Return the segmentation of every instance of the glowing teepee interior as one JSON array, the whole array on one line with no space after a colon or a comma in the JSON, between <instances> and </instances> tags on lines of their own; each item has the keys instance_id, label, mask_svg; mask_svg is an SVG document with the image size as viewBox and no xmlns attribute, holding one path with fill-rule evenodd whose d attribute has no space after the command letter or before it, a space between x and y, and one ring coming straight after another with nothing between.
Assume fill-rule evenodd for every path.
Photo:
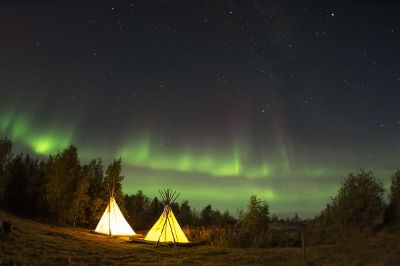
<instances>
[{"instance_id":1,"label":"glowing teepee interior","mask_svg":"<svg viewBox=\"0 0 400 266\"><path fill-rule=\"evenodd\" d=\"M160 243L189 243L187 238L176 219L170 206L177 198L179 194L175 196L176 192L171 192L173 191L168 189L161 191L160 189L159 191L165 205L164 210L160 217L149 231L143 240L150 241Z\"/></svg>"},{"instance_id":2,"label":"glowing teepee interior","mask_svg":"<svg viewBox=\"0 0 400 266\"><path fill-rule=\"evenodd\" d=\"M121 236L131 236L135 235L135 233L124 217L117 204L114 198L111 195L109 203L100 220L95 230L96 233L107 234L105 235L114 236L118 235Z\"/></svg>"}]
</instances>

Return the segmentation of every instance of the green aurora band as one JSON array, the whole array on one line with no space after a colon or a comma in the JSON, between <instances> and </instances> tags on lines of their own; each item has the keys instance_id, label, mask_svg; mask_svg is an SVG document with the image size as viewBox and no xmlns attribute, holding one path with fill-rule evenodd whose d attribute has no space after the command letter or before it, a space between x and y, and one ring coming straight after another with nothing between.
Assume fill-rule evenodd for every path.
<instances>
[{"instance_id":1,"label":"green aurora band","mask_svg":"<svg viewBox=\"0 0 400 266\"><path fill-rule=\"evenodd\" d=\"M10 113L3 114L2 112L0 122L0 133L2 134L7 133L12 140L16 142L21 142L28 147L34 152L39 155L46 155L53 154L65 148L72 143L72 132L65 131L46 128L44 130L36 131L34 129L34 119L28 115L14 115Z\"/></svg>"},{"instance_id":2,"label":"green aurora band","mask_svg":"<svg viewBox=\"0 0 400 266\"><path fill-rule=\"evenodd\" d=\"M216 151L206 154L194 154L189 151L182 151L176 154L155 149L149 138L144 138L142 141L126 145L117 153L119 157L123 158L129 163L133 165L159 170L173 170L181 172L191 172L206 173L215 176L241 176L253 178L262 177L266 177L271 174L272 166L265 162L255 166L250 167L243 163L241 151L239 147L234 147L232 152L227 152L223 153Z\"/></svg>"},{"instance_id":3,"label":"green aurora band","mask_svg":"<svg viewBox=\"0 0 400 266\"><path fill-rule=\"evenodd\" d=\"M0 114L0 134L13 140L17 147L22 145L22 151L34 153L41 156L47 156L58 152L72 144L78 146L80 158L84 161L100 157L108 164L112 159L122 157L124 164L124 189L126 193L134 193L140 189L150 196L157 196L155 188L163 186L171 186L184 194L183 199L188 199L197 207L201 207L211 202L214 207L233 211L238 207L244 207L250 195L255 194L271 203L272 212L287 214L297 212L306 216L314 215L328 202L330 197L334 196L342 180L349 172L357 170L343 163L330 166L325 163L317 162L311 165L307 163L296 163L292 158L292 154L284 143L279 144L280 149L271 150L268 154L254 154L253 150L238 139L234 140L231 148L220 150L210 148L206 151L193 152L190 148L173 150L159 145L157 139L151 138L149 134L127 140L118 149L110 147L98 145L94 148L81 145L74 139L74 131L72 127L68 128L55 123L51 126L41 127L39 131L35 125L37 120L27 113L19 114L9 112ZM385 169L385 178L389 177L392 170ZM313 156L307 156L309 162ZM236 180L233 185L230 180ZM382 177L383 169L379 173Z\"/></svg>"}]
</instances>

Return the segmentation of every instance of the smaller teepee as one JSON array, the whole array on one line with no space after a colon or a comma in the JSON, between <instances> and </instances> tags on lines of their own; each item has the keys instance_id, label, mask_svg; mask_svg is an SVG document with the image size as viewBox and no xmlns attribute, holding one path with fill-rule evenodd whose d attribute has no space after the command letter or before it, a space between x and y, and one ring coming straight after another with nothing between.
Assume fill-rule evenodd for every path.
<instances>
[{"instance_id":1,"label":"smaller teepee","mask_svg":"<svg viewBox=\"0 0 400 266\"><path fill-rule=\"evenodd\" d=\"M113 196L111 196L109 203L100 220L95 230L96 234L97 233L105 234L111 236L131 236L135 235L135 233L124 217L117 204Z\"/></svg>"},{"instance_id":2,"label":"smaller teepee","mask_svg":"<svg viewBox=\"0 0 400 266\"><path fill-rule=\"evenodd\" d=\"M146 241L157 242L157 247L160 242L165 243L190 243L185 235L176 219L170 206L177 198L179 194L175 196L176 192L173 192L169 189L162 190L164 191L158 190L161 196L165 205L163 213L146 235L144 239Z\"/></svg>"}]
</instances>

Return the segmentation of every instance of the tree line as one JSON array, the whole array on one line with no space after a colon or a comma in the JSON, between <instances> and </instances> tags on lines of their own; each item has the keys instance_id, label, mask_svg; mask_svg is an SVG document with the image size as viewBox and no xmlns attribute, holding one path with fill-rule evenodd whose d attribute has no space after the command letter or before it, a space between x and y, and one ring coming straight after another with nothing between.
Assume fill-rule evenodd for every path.
<instances>
[{"instance_id":1,"label":"tree line","mask_svg":"<svg viewBox=\"0 0 400 266\"><path fill-rule=\"evenodd\" d=\"M39 160L27 155L12 153L12 142L7 139L0 139L0 208L17 215L59 225L75 226L95 228L109 201L108 183L114 182L114 196L122 212L135 230L146 230L157 220L164 208L162 202L156 197L150 198L141 191L130 195L124 194L122 188L121 159L115 160L105 167L101 159L94 159L87 163L83 163L79 160L77 148L72 146L46 159ZM321 212L312 219L302 220L296 215L292 218L284 220L270 214L268 203L254 195L250 196L247 208L238 211L238 218L234 218L228 211L223 212L213 209L210 204L199 210L191 207L188 201L172 204L172 208L180 224L197 230L190 230L186 232L193 239L205 240L220 245L239 247L258 246L284 246L299 245L299 234L295 235L274 231L267 225L278 222L304 224L303 232L309 243L331 243L344 238L364 234L372 234L385 230L392 232L400 232L400 169L392 175L388 196L390 201L385 202L385 187L371 172L362 169L355 173L351 173L343 179L340 189Z\"/></svg>"},{"instance_id":2,"label":"tree line","mask_svg":"<svg viewBox=\"0 0 400 266\"><path fill-rule=\"evenodd\" d=\"M128 195L123 193L122 186L123 177L121 173L121 159L115 160L105 167L101 159L94 159L85 164L79 160L77 148L72 145L64 150L46 159L39 160L28 155L21 154L13 155L12 150L12 141L7 139L0 139L0 208L14 214L29 218L34 218L46 222L61 225L87 227L92 228L96 226L108 203L110 198L109 185L113 183L114 197L127 220L134 226L135 230L147 229L158 219L164 208L163 204L157 197L149 198L140 189L136 194ZM182 225L231 225L236 223L236 219L231 216L227 210L223 213L212 208L210 204L200 211L191 207L188 201L184 201L180 204L176 202L171 206L175 214Z\"/></svg>"}]
</instances>

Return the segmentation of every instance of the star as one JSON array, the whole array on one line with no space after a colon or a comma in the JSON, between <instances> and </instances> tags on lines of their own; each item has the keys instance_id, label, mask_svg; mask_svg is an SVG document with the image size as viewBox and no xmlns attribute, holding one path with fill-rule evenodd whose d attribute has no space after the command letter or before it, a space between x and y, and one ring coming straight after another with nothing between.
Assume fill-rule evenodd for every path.
<instances>
[{"instance_id":1,"label":"star","mask_svg":"<svg viewBox=\"0 0 400 266\"><path fill-rule=\"evenodd\" d=\"M224 187L243 187L248 193L272 188L276 196L292 193L283 186L294 187L290 176L325 167L331 173L321 174L325 178L345 178L344 169L351 171L361 166L388 173L388 165L396 167L396 138L400 133L400 117L396 99L400 99L400 49L396 49L400 20L391 4L358 6L334 1L325 6L293 1L290 9L281 1L252 1L244 3L237 1L183 1L177 5L165 0L145 1L126 0L123 4L101 1L96 5L38 5L31 1L18 10L13 3L0 4L0 10L4 10L5 34L0 43L0 50L4 51L0 63L0 135L16 135L16 147L30 148L34 139L52 135L85 151L92 150L93 157L104 156L107 162L123 154L130 154L144 173L134 173L128 157L123 171L127 181L124 189L131 191L137 188L132 183L144 183L137 189L155 190L145 185L157 184L165 175L191 179L212 203L217 203L228 194L217 197L211 192ZM307 206L323 205L322 195L329 200L332 182L320 182L310 178L295 196ZM268 169L272 178L267 182L249 181L246 175L257 175L261 168ZM224 207L234 210L247 202L235 196L237 189ZM292 212L290 200L285 199L286 208L280 201L274 201L274 209L284 212ZM182 191L186 196L191 190L185 191L187 182L170 181L182 184ZM219 175L235 178L233 186ZM318 213L321 209L306 207L310 213ZM72 23L65 10L76 17ZM147 174L151 182L140 182ZM198 185L196 179L210 179ZM180 174L181 169L194 168ZM348 162L341 155L345 150ZM61 146L51 152L63 151ZM128 124L127 130L118 130ZM367 154L374 154L371 160ZM39 6L43 12L37 12Z\"/></svg>"}]
</instances>

